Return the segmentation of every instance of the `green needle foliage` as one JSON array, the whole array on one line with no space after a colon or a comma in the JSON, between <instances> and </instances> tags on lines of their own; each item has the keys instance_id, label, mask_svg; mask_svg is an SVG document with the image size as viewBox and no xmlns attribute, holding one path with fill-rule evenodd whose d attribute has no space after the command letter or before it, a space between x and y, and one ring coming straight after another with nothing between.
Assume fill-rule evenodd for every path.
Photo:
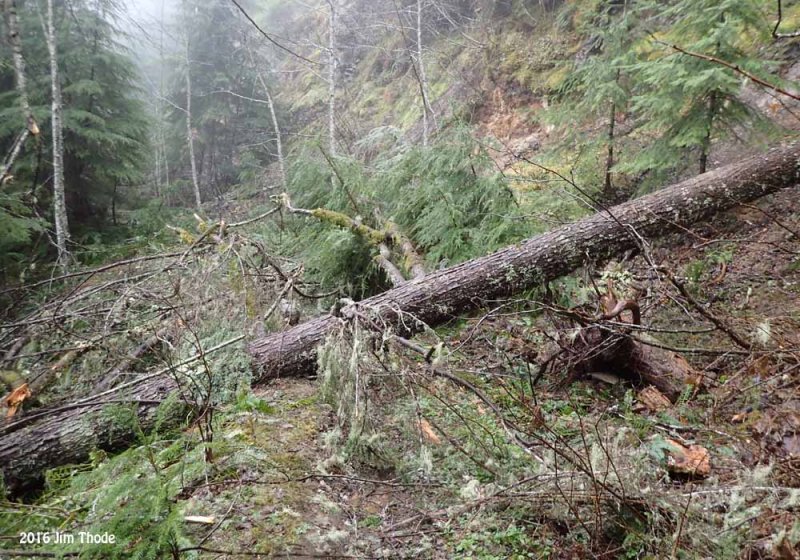
<instances>
[{"instance_id":1,"label":"green needle foliage","mask_svg":"<svg viewBox=\"0 0 800 560\"><path fill-rule=\"evenodd\" d=\"M137 73L129 52L119 41L124 35L114 22L120 11L117 3L110 0L78 0L67 4L55 2L59 69L62 89L64 130L64 158L67 204L74 238L80 242L82 230L103 226L112 207L121 203L130 187L141 181L146 165L148 119L140 99ZM31 235L41 231L45 221L50 222L52 189L50 119L50 89L49 62L36 2L18 3L22 48L27 65L28 93L33 110L42 132L39 137L29 140L12 170L13 184L3 188L4 195L0 205L3 226L0 230L0 268L7 269L20 260L23 248L30 254L47 249L47 243L37 243L37 249L30 250ZM0 152L6 153L25 122L15 88L10 46L4 42L0 47L0 84L6 93L0 95Z\"/></svg>"},{"instance_id":2,"label":"green needle foliage","mask_svg":"<svg viewBox=\"0 0 800 560\"><path fill-rule=\"evenodd\" d=\"M597 160L604 161L609 173L624 150L620 148L620 131L616 125L617 115L626 113L637 82L631 71L637 56L635 47L642 39L642 32L637 26L639 13L632 8L633 0L612 3L597 0L580 7L574 17L576 30L584 40L583 46L584 56L577 56L568 63L569 74L556 93L556 106L547 116L555 124L566 129L566 140L580 149L587 148L592 151L602 151ZM598 134L586 135L579 127L569 126L576 121L593 121L598 123ZM608 189L612 187L610 174L604 188Z\"/></svg>"},{"instance_id":3,"label":"green needle foliage","mask_svg":"<svg viewBox=\"0 0 800 560\"><path fill-rule=\"evenodd\" d=\"M766 75L770 65L759 56L757 47L769 34L769 26L762 9L762 3L752 0L673 0L669 2L639 2L637 10L646 18L648 27L658 31L653 33L653 49L642 54L640 61L631 68L643 85L632 101L632 108L641 127L641 133L646 146L626 167L630 171L662 170L685 164L688 156L696 160L698 173L706 171L711 141L735 135L747 125L764 122L740 96L746 80L734 71L721 65L673 50L668 44L674 44L688 51L712 56L728 62L757 75Z\"/></svg>"},{"instance_id":4,"label":"green needle foliage","mask_svg":"<svg viewBox=\"0 0 800 560\"><path fill-rule=\"evenodd\" d=\"M186 72L191 76L191 120L196 162L203 201L220 196L241 179L264 174L264 168L272 159L274 133L260 77L266 84L271 82L269 66L256 57L260 41L254 39L251 32L228 0L189 0L178 4L173 33L177 44L175 51L163 68L167 89L164 95L171 100L165 110L169 128L167 132L167 158L176 176L184 178L178 193L181 203L190 206L192 201L190 168L185 109L187 105Z\"/></svg>"},{"instance_id":5,"label":"green needle foliage","mask_svg":"<svg viewBox=\"0 0 800 560\"><path fill-rule=\"evenodd\" d=\"M310 152L294 159L297 163L290 171L290 189L294 205L311 209L321 207L346 214L379 231L384 231L390 221L409 237L430 268L454 264L486 253L526 237L532 231L504 177L498 173L485 149L473 139L465 126L455 126L427 148L398 146L379 155L368 165L346 157L316 157ZM325 284L338 285L345 279L350 293L365 295L386 287L387 281L372 260L377 250L364 238L326 223L295 218L294 233L298 249L312 273Z\"/></svg>"},{"instance_id":6,"label":"green needle foliage","mask_svg":"<svg viewBox=\"0 0 800 560\"><path fill-rule=\"evenodd\" d=\"M723 65L672 49L671 44L692 53L721 59L772 82L781 81L769 72L775 67L767 58L765 47L770 41L771 14L765 13L763 3L752 0L672 0L665 2L646 0L623 0L608 2L598 0L569 6L565 12L570 25L582 40L581 47L569 66L569 73L556 93L556 104L546 117L562 129L567 144L595 161L597 180L605 183L604 190L619 187L632 191L641 184L646 185L664 184L681 171L704 172L709 166L709 153L714 142L730 138L740 139L774 131L776 127L744 99L743 91L749 80Z\"/></svg>"}]
</instances>

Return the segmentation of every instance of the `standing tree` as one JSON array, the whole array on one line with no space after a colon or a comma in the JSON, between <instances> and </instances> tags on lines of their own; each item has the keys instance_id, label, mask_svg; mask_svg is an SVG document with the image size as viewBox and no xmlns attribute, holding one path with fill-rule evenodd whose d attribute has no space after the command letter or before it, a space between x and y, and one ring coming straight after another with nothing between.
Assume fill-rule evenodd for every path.
<instances>
[{"instance_id":1,"label":"standing tree","mask_svg":"<svg viewBox=\"0 0 800 560\"><path fill-rule=\"evenodd\" d=\"M52 159L39 149L22 152L15 165L14 186L6 186L3 194L23 199L27 213L15 203L13 213L16 218L25 218L20 225L30 230L40 229L40 221L28 219L26 215L37 213L50 219L62 236L53 243L62 247L58 254L63 264L68 246L68 236L81 237L88 227L95 230L104 228L105 214L115 203L114 197L123 195L128 187L139 182L144 164L147 123L135 84L137 77L133 63L124 47L117 42L118 31L113 24L117 16L115 0L71 0L67 5L54 1L17 3L18 37L28 68L50 68L54 73L33 72L26 75L27 95L31 113L37 121L45 123L55 115L55 120L42 127L42 144L54 147ZM10 87L0 101L0 111L7 115L0 127L0 146L9 147L19 134L19 108L23 103L19 88ZM1 241L4 264L10 266L5 257L20 261L24 258L19 250L28 238L17 232L1 232L11 244ZM13 53L14 47L1 51L4 61L0 68L0 81L11 85L14 76Z\"/></svg>"},{"instance_id":2,"label":"standing tree","mask_svg":"<svg viewBox=\"0 0 800 560\"><path fill-rule=\"evenodd\" d=\"M38 125L32 112L28 96L25 69L25 62L22 50L16 4L14 0L5 0L4 7L8 37L12 50L12 55L15 77L16 90L19 97L21 109L26 120L26 124L22 131L13 144L10 152L0 169L0 183L4 182L9 173L10 169L20 152L29 135L39 135Z\"/></svg>"},{"instance_id":3,"label":"standing tree","mask_svg":"<svg viewBox=\"0 0 800 560\"><path fill-rule=\"evenodd\" d=\"M429 124L428 117L432 110L429 103L428 86L423 57L422 28L422 10L423 12L422 0L417 0L416 9L417 52L416 55L419 78L422 107L423 127L423 146L428 146L429 130Z\"/></svg>"},{"instance_id":4,"label":"standing tree","mask_svg":"<svg viewBox=\"0 0 800 560\"><path fill-rule=\"evenodd\" d=\"M615 197L613 178L614 167L620 155L614 151L619 142L617 127L618 114L627 110L635 83L629 69L636 61L635 42L640 39L635 30L636 13L628 6L633 0L625 0L620 3L599 2L589 7L587 20L579 22L578 31L586 37L584 54L572 62L569 76L558 92L558 105L553 115L557 123L568 125L568 138L573 142L596 144L600 142L604 149L604 163L602 173L602 194L607 200ZM582 130L572 126L573 122L592 118L602 114L604 133L598 137L586 137Z\"/></svg>"},{"instance_id":5,"label":"standing tree","mask_svg":"<svg viewBox=\"0 0 800 560\"><path fill-rule=\"evenodd\" d=\"M228 0L184 0L174 27L181 42L173 45L173 54L181 63L165 69L169 92L166 97L173 110L168 119L171 125L169 142L172 161L180 161L186 178L190 181L193 202L196 207L214 197L219 198L244 177L275 159L276 155L263 148L275 140L274 127L277 119L272 119L269 107L272 96L266 94L267 79L261 72L260 60L252 45L253 30L241 22L242 13Z\"/></svg>"},{"instance_id":6,"label":"standing tree","mask_svg":"<svg viewBox=\"0 0 800 560\"><path fill-rule=\"evenodd\" d=\"M754 0L671 0L667 2L642 2L639 11L649 19L651 29L661 28L652 43L657 48L649 53L634 68L645 87L631 102L646 136L647 147L639 153L629 168L636 170L663 169L673 166L684 158L687 152L695 153L699 173L706 172L712 139L732 134L737 127L758 121L758 115L740 97L744 83L740 75L721 65L676 51L668 45L673 43L689 51L700 53L724 60L756 75L766 73L766 63L755 54L756 39L769 37L770 30L761 8L761 2Z\"/></svg>"},{"instance_id":7,"label":"standing tree","mask_svg":"<svg viewBox=\"0 0 800 560\"><path fill-rule=\"evenodd\" d=\"M187 28L184 38L185 66L185 79L186 95L185 110L186 134L191 170L191 176L196 209L200 210L202 205L194 142L194 133L192 125L192 81L191 72L192 68L190 52L189 35L189 31Z\"/></svg>"},{"instance_id":8,"label":"standing tree","mask_svg":"<svg viewBox=\"0 0 800 560\"><path fill-rule=\"evenodd\" d=\"M327 0L329 8L328 35L328 109L329 152L331 156L336 155L335 134L336 88L337 57L336 52L336 11L335 0Z\"/></svg>"},{"instance_id":9,"label":"standing tree","mask_svg":"<svg viewBox=\"0 0 800 560\"><path fill-rule=\"evenodd\" d=\"M252 50L248 50L248 56L254 68L258 82L261 87L269 109L270 117L275 136L276 150L276 155L278 162L281 181L281 189L285 192L287 181L286 168L283 149L282 135L275 108L275 104L266 78L260 67L254 58Z\"/></svg>"},{"instance_id":10,"label":"standing tree","mask_svg":"<svg viewBox=\"0 0 800 560\"><path fill-rule=\"evenodd\" d=\"M64 170L64 157L61 86L59 80L56 29L54 22L53 0L47 0L47 10L45 34L50 61L51 97L52 153L54 199L54 218L56 233L56 243L58 255L57 262L64 268L69 262L69 251L67 245L69 238L69 232L65 193Z\"/></svg>"}]
</instances>

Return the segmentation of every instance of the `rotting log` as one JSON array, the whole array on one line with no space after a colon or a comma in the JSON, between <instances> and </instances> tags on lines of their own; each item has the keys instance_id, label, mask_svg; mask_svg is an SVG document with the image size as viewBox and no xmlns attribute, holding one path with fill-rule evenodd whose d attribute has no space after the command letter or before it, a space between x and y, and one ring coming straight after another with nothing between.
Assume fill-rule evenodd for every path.
<instances>
[{"instance_id":1,"label":"rotting log","mask_svg":"<svg viewBox=\"0 0 800 560\"><path fill-rule=\"evenodd\" d=\"M595 319L587 320L576 314L581 329L576 337L562 332L558 353L552 357L559 359L552 363L562 365L568 373L566 382L599 373L608 373L625 378L637 385L652 386L674 403L687 386L699 383L702 375L692 367L685 358L663 347L646 335L641 334L635 338L630 336L630 325L641 327L641 316L639 303L632 299L618 301L613 289L612 283L609 279L607 292L599 298L603 313ZM631 321L621 314L626 311L631 311ZM603 326L599 321L615 320Z\"/></svg>"},{"instance_id":2,"label":"rotting log","mask_svg":"<svg viewBox=\"0 0 800 560\"><path fill-rule=\"evenodd\" d=\"M431 325L440 324L465 312L485 305L487 300L503 297L564 275L590 260L601 260L637 246L632 230L643 236L654 237L679 227L689 225L721 211L798 183L798 159L800 155L800 141L707 173L638 199L620 205L491 254L447 269L436 271L355 305L379 315L382 320L396 326L399 333L407 335L422 327L412 316ZM109 404L96 404L91 406L64 407L54 410L28 412L40 416L17 427L0 425L0 469L9 488L14 492L38 480L46 469L85 461L91 450L98 448L117 448L134 440L133 431L115 424L104 409ZM250 347L257 369L255 382L279 377L314 373L316 348L341 318L327 315L254 341ZM156 403L177 389L175 382L165 374L144 381L134 388L107 397L106 401L137 401L138 416L145 430L152 425ZM354 310L342 309L345 315Z\"/></svg>"},{"instance_id":3,"label":"rotting log","mask_svg":"<svg viewBox=\"0 0 800 560\"><path fill-rule=\"evenodd\" d=\"M638 247L637 236L656 237L697 222L714 214L798 183L799 179L800 140L664 188L653 193L616 206L488 255L411 280L400 286L355 304L361 309L370 309L382 322L395 326L404 337L421 329L423 324L435 326L481 306L490 300L508 296L558 278L587 262L599 261ZM269 335L253 342L249 347L257 368L255 380L262 381L276 377L304 375L314 373L317 347L340 319L326 314L285 331ZM347 307L341 311L347 316Z\"/></svg>"}]
</instances>

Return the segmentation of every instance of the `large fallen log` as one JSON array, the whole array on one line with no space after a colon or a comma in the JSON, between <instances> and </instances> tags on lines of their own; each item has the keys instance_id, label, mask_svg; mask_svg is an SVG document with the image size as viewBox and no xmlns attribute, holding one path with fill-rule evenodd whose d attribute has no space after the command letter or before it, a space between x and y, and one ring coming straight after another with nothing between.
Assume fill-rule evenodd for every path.
<instances>
[{"instance_id":1,"label":"large fallen log","mask_svg":"<svg viewBox=\"0 0 800 560\"><path fill-rule=\"evenodd\" d=\"M59 466L85 462L91 452L98 449L115 451L133 443L139 430L149 433L159 419L163 428L185 413L185 408L179 400L171 411L162 411L172 417L157 418L157 410L160 404L178 389L176 382L167 375L160 375L113 395L107 395L92 402L64 405L51 409L39 409L28 412L28 416L13 417L4 424L0 418L0 467L6 487L11 495L17 495L28 487L38 485L45 470Z\"/></svg>"},{"instance_id":2,"label":"large fallen log","mask_svg":"<svg viewBox=\"0 0 800 560\"><path fill-rule=\"evenodd\" d=\"M598 261L638 247L637 236L655 237L699 221L720 211L796 184L800 178L800 141L790 144L698 176L637 199L624 203L486 256L426 275L356 304L377 314L382 322L398 327L404 336L422 328L422 323L435 326L497 298L504 297L565 275L585 262ZM313 372L315 367L315 350L339 319L328 315L306 322L286 331L269 335L252 343L250 349L258 369L255 380L260 381L274 377L301 375Z\"/></svg>"},{"instance_id":3,"label":"large fallen log","mask_svg":"<svg viewBox=\"0 0 800 560\"><path fill-rule=\"evenodd\" d=\"M509 295L564 275L591 259L600 260L637 246L635 234L653 237L706 218L717 212L799 183L800 141L708 173L599 213L484 257L429 274L356 304L364 310L370 310L406 336L422 327L412 317L432 325L440 324L466 311L485 305L488 300ZM132 431L113 421L102 411L106 404L35 412L37 419L7 429L0 425L0 469L9 488L15 492L39 478L47 468L84 461L95 447L117 447L133 440ZM253 342L250 347L258 371L255 377L257 382L275 377L307 374L315 371L315 349L340 319L327 315ZM106 398L138 401L138 414L146 429L152 419L155 403L177 387L168 374L147 379L133 390Z\"/></svg>"}]
</instances>

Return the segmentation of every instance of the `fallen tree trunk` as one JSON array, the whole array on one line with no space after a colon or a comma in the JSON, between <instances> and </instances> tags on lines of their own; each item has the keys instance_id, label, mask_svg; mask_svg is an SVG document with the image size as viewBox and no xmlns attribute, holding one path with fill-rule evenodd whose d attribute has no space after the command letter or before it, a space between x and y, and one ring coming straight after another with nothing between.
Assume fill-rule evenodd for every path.
<instances>
[{"instance_id":1,"label":"fallen tree trunk","mask_svg":"<svg viewBox=\"0 0 800 560\"><path fill-rule=\"evenodd\" d=\"M485 304L489 300L507 296L563 276L586 262L601 260L638 246L637 236L658 236L706 218L717 212L796 184L800 178L800 142L796 142L698 176L637 199L616 206L489 255L429 274L356 304L359 308L372 310L382 322L395 326L405 336L421 329L423 323L435 326ZM311 374L315 367L315 350L339 319L328 315L304 323L286 331L269 335L252 343L250 349L257 367L256 381L282 376Z\"/></svg>"},{"instance_id":2,"label":"fallen tree trunk","mask_svg":"<svg viewBox=\"0 0 800 560\"><path fill-rule=\"evenodd\" d=\"M146 433L153 429L156 421L156 409L171 394L177 390L177 383L166 374L146 380L141 384L117 395L111 395L91 403L67 405L51 409L36 410L28 413L28 417L13 417L4 425L0 422L0 467L5 485L11 495L18 495L28 487L38 485L45 470L58 466L85 462L92 450L101 449L110 451L120 449L136 440L135 422ZM171 417L161 417L163 427L185 415L185 406L179 402L173 410L162 412ZM133 418L134 410L137 418Z\"/></svg>"},{"instance_id":3,"label":"fallen tree trunk","mask_svg":"<svg viewBox=\"0 0 800 560\"><path fill-rule=\"evenodd\" d=\"M505 296L562 276L589 260L605 258L637 246L633 232L647 236L657 236L677 227L689 225L720 211L798 183L800 146L797 142L719 169L586 218L489 255L409 281L398 287L356 304L363 311L369 310L404 334L409 334L423 327L417 320L436 325L485 304L487 300ZM117 447L133 440L133 430L109 420L105 407L113 400L138 401L138 416L145 430L152 424L155 402L178 388L173 380L165 374L144 381L132 391L108 397L106 403L36 412L42 416L18 426L0 426L0 465L6 484L14 491L40 478L45 469L86 460L91 449ZM314 372L316 348L340 319L329 314L253 342L250 347L257 369L256 382L280 376L302 375Z\"/></svg>"}]
</instances>

